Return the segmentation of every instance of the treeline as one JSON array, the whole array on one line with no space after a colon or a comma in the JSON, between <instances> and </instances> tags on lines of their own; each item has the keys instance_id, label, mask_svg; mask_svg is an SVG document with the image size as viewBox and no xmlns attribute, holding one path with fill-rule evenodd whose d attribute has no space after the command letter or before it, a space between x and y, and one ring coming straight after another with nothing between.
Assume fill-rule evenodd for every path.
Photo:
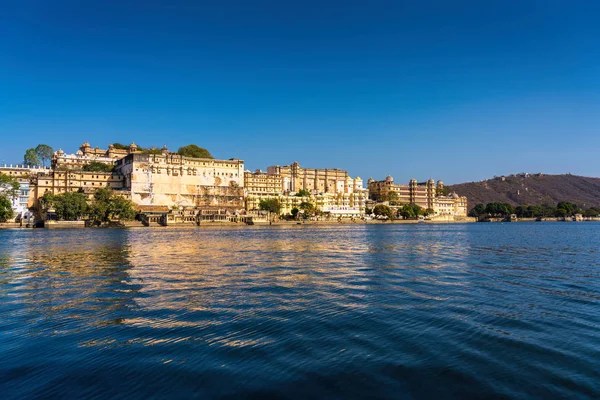
<instances>
[{"instance_id":1,"label":"treeline","mask_svg":"<svg viewBox=\"0 0 600 400\"><path fill-rule=\"evenodd\" d=\"M214 158L208 150L204 148L198 146L194 144L189 145L180 147L177 152L177 154L188 157L197 158L207 158L212 159ZM154 147L146 148L138 146L137 150L143 154L161 154L162 150L158 148ZM128 150L131 146L120 143L113 143L113 146L115 149Z\"/></svg>"},{"instance_id":2,"label":"treeline","mask_svg":"<svg viewBox=\"0 0 600 400\"><path fill-rule=\"evenodd\" d=\"M368 215L373 214L378 217L384 217L391 220L399 218L404 219L415 219L421 216L433 215L434 211L431 209L425 209L415 204L402 204L398 203L398 207L394 208L384 205L377 205L372 209L368 208L364 211Z\"/></svg>"},{"instance_id":3,"label":"treeline","mask_svg":"<svg viewBox=\"0 0 600 400\"><path fill-rule=\"evenodd\" d=\"M27 149L23 157L23 164L31 167L39 165L44 166L50 166L54 154L54 150L51 146L44 144L40 144L35 147ZM190 145L180 147L177 152L177 154L188 157L197 158L207 158L212 159L214 158L208 150L191 143ZM143 154L161 154L162 150L155 147L144 148L138 145L137 150ZM113 169L108 170L100 165L106 165L95 161L96 165L92 169L88 169L84 166L82 169L85 171L104 172L109 172ZM113 144L114 149L129 150L130 146L118 142Z\"/></svg>"},{"instance_id":4,"label":"treeline","mask_svg":"<svg viewBox=\"0 0 600 400\"><path fill-rule=\"evenodd\" d=\"M40 198L40 205L42 209L48 212L52 211L59 220L71 221L80 220L85 218L96 225L115 220L132 220L137 216L132 202L116 194L113 189L108 187L97 189L94 193L92 200L88 201L87 195L82 192L67 192L56 195L51 194L47 192Z\"/></svg>"},{"instance_id":5,"label":"treeline","mask_svg":"<svg viewBox=\"0 0 600 400\"><path fill-rule=\"evenodd\" d=\"M585 217L596 217L600 216L600 209L592 207L585 210L573 203L567 202L559 202L555 207L547 204L542 205L522 206L513 206L507 203L499 202L492 202L485 204L478 204L469 212L469 216L477 218L494 217L509 217L514 214L518 218L550 218L555 217L559 218L566 217L572 217L576 214L581 214Z\"/></svg>"},{"instance_id":6,"label":"treeline","mask_svg":"<svg viewBox=\"0 0 600 400\"><path fill-rule=\"evenodd\" d=\"M0 173L0 222L4 222L14 217L14 213L12 207L12 200L18 197L19 190L20 186L16 179L8 175Z\"/></svg>"}]
</instances>

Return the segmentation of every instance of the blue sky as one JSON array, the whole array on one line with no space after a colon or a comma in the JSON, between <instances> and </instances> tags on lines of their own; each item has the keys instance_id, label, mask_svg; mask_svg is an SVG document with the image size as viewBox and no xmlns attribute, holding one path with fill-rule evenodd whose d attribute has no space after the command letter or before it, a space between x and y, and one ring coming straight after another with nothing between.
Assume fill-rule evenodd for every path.
<instances>
[{"instance_id":1,"label":"blue sky","mask_svg":"<svg viewBox=\"0 0 600 400\"><path fill-rule=\"evenodd\" d=\"M600 23L600 2L586 1L259 1L12 1L0 0L0 163L19 163L26 148L42 143L74 152L83 140L104 148L111 142L134 142L146 146L166 144L172 150L192 142L207 148L218 158L243 158L249 170L299 161L304 166L348 169L351 174L382 179L390 172L398 182L433 177L449 183L478 180L497 175L520 172L569 173L600 177Z\"/></svg>"}]
</instances>

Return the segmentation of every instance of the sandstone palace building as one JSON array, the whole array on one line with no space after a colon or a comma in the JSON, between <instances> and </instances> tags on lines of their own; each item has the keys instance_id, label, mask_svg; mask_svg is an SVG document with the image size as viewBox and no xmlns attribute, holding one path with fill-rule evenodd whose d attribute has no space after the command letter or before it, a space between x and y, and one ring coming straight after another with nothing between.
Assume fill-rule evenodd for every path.
<instances>
[{"instance_id":1,"label":"sandstone palace building","mask_svg":"<svg viewBox=\"0 0 600 400\"><path fill-rule=\"evenodd\" d=\"M449 195L444 195L444 185L442 181L438 179L437 183L432 179L420 183L415 179L411 179L408 184L399 184L395 183L393 177L388 175L385 180L379 181L375 181L372 177L368 181L368 189L370 198L375 201L382 202L386 201L404 204L415 204L433 213L434 216L443 216L466 217L467 213L467 198L453 193Z\"/></svg>"},{"instance_id":2,"label":"sandstone palace building","mask_svg":"<svg viewBox=\"0 0 600 400\"><path fill-rule=\"evenodd\" d=\"M243 208L244 162L238 159L221 160L188 158L174 153L169 153L165 147L162 154L131 154L117 161L115 171L123 177L123 189L129 191L133 202L139 206L152 205L158 205L170 207L192 207L209 206L233 208Z\"/></svg>"},{"instance_id":3,"label":"sandstone palace building","mask_svg":"<svg viewBox=\"0 0 600 400\"><path fill-rule=\"evenodd\" d=\"M132 201L140 213L178 213L189 216L204 212L215 212L239 215L257 213L263 200L278 199L282 214L288 214L303 203L310 203L323 215L339 218L362 218L367 208L381 202L393 202L401 204L414 204L431 211L433 216L463 217L467 212L467 199L454 194L444 195L443 182L430 180L420 183L413 179L407 184L396 184L391 176L379 182L369 178L365 189L361 177L351 177L346 170L335 168L306 168L296 162L282 166L269 166L266 171L256 170L252 172L245 169L244 161L236 158L222 159L188 157L172 152L165 146L161 149L142 150L134 143L116 148L112 143L104 150L84 142L74 154L68 154L61 150L55 151L50 168L34 168L18 166L0 167L0 172L19 179L21 192L14 208L23 215L28 208L34 208L45 193L83 192L90 198L98 188L111 187L120 195ZM103 172L90 166L104 165Z\"/></svg>"}]
</instances>

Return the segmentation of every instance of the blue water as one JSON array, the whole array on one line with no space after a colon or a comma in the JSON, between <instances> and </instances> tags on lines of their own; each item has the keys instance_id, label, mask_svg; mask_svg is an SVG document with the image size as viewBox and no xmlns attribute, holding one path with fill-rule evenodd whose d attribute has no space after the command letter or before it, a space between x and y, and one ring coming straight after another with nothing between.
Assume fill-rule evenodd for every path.
<instances>
[{"instance_id":1,"label":"blue water","mask_svg":"<svg viewBox=\"0 0 600 400\"><path fill-rule=\"evenodd\" d=\"M0 397L4 399L41 398L300 398L415 398L419 399L512 398L600 398L600 223L516 223L508 224L420 225L363 225L320 227L250 227L230 229L30 230L0 230Z\"/></svg>"}]
</instances>

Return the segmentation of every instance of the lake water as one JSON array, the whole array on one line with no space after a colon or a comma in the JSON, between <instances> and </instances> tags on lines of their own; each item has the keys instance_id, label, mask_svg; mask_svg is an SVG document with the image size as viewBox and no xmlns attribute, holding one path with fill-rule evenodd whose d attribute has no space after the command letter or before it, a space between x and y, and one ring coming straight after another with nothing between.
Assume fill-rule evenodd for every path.
<instances>
[{"instance_id":1,"label":"lake water","mask_svg":"<svg viewBox=\"0 0 600 400\"><path fill-rule=\"evenodd\" d=\"M600 398L600 223L515 223L509 224L300 226L192 229L68 230L0 230L0 395L3 399L42 398L241 398L501 398Z\"/></svg>"}]
</instances>

